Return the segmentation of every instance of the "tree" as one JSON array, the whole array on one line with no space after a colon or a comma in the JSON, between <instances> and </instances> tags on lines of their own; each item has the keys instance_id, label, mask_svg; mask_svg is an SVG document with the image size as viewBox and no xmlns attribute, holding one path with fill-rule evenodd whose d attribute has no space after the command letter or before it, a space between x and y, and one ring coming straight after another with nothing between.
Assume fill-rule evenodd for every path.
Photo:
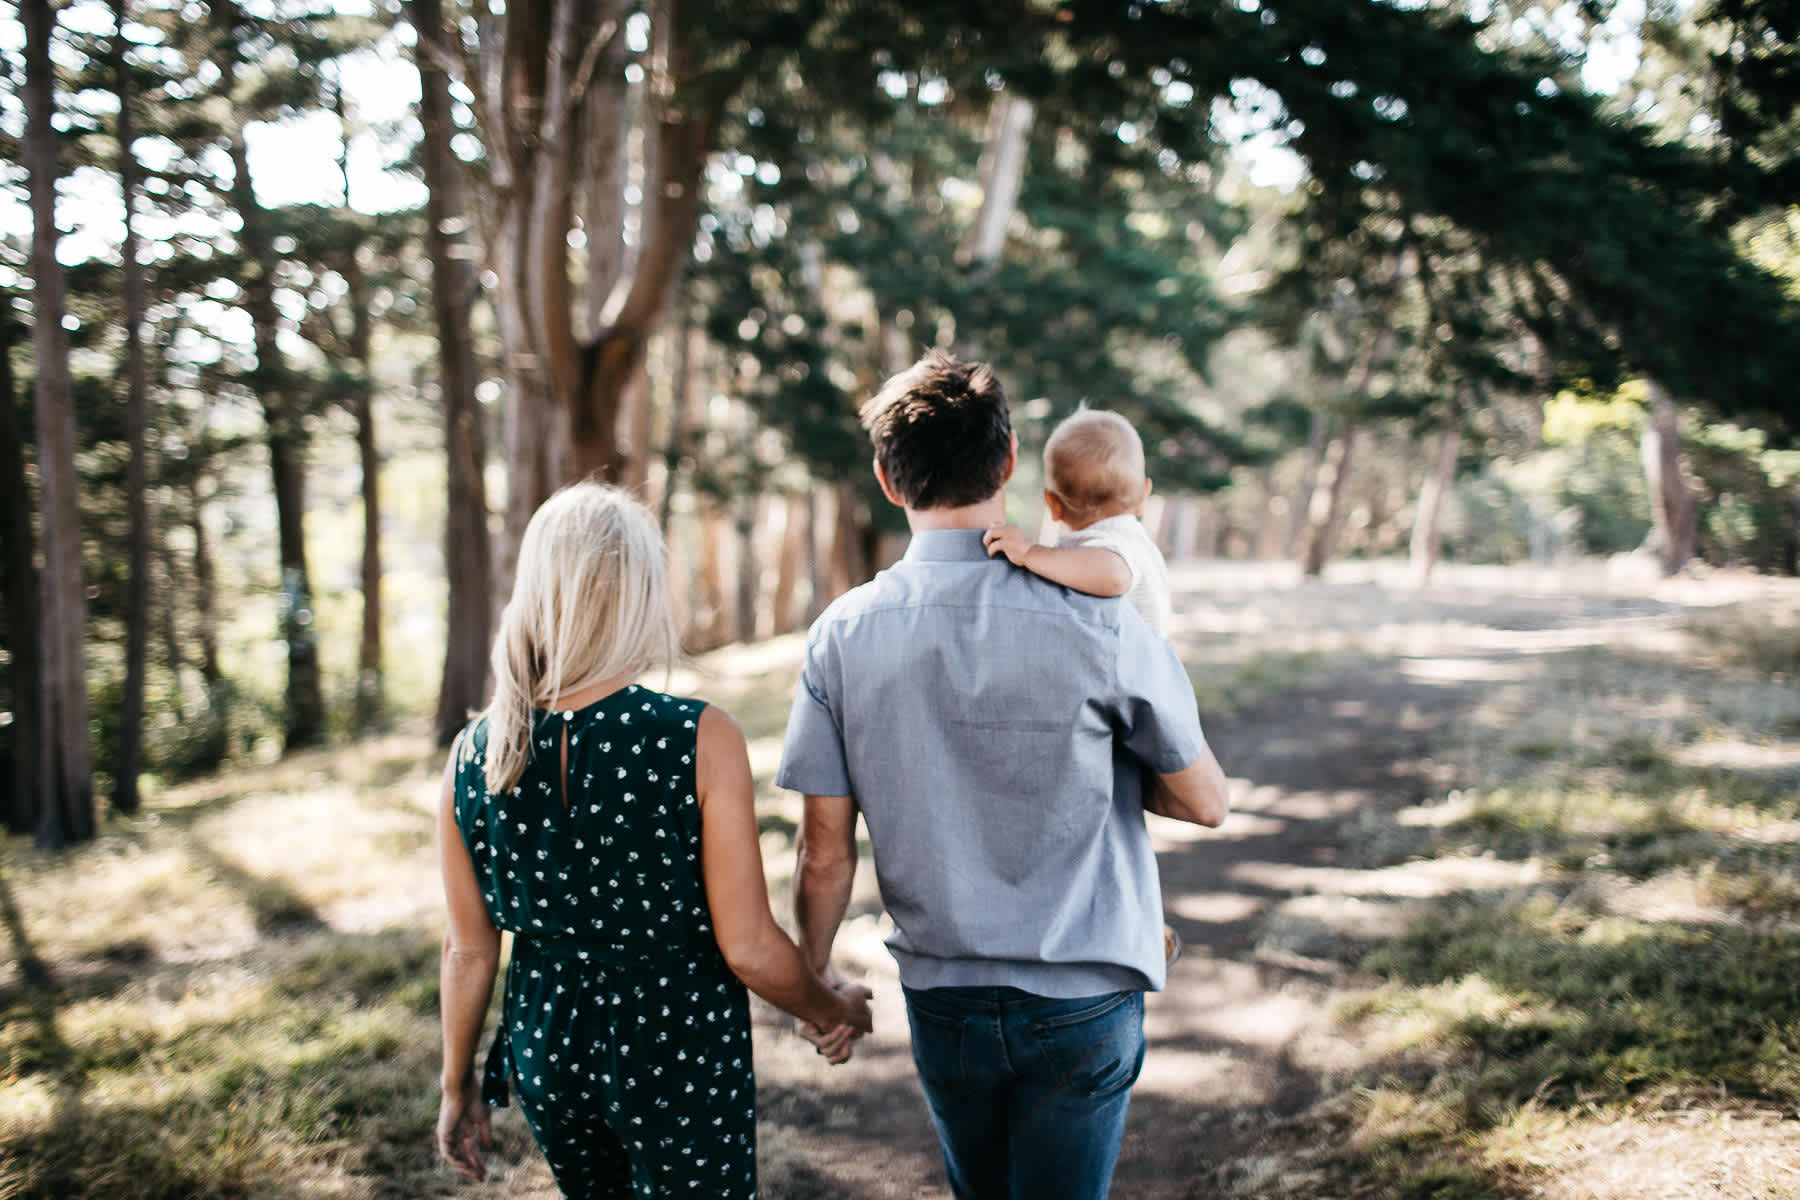
<instances>
[{"instance_id":1,"label":"tree","mask_svg":"<svg viewBox=\"0 0 1800 1200\"><path fill-rule=\"evenodd\" d=\"M407 15L417 34L417 64L421 80L420 118L423 134L419 155L428 187L426 245L431 263L447 468L447 511L444 543L447 590L446 649L435 722L437 741L447 746L485 696L490 635L491 571L484 475L486 445L476 393L477 380L470 312L475 296L475 279L462 199L461 165L453 152L449 65L452 61L440 0L407 0Z\"/></svg>"},{"instance_id":2,"label":"tree","mask_svg":"<svg viewBox=\"0 0 1800 1200\"><path fill-rule=\"evenodd\" d=\"M124 214L121 262L123 276L128 457L127 500L130 516L129 549L130 580L126 608L126 669L120 721L120 744L112 804L119 813L135 813L139 807L138 778L142 762L145 683L149 627L149 582L151 539L148 503L148 374L142 336L146 301L144 271L138 256L136 201L140 175L135 152L134 91L126 52L126 0L112 0L115 33L112 42L114 83L119 109L117 120L118 166Z\"/></svg>"},{"instance_id":3,"label":"tree","mask_svg":"<svg viewBox=\"0 0 1800 1200\"><path fill-rule=\"evenodd\" d=\"M0 612L4 612L12 724L4 730L11 789L8 802L0 812L0 822L15 832L32 833L41 800L39 786L40 705L37 701L42 689L38 571L34 557L33 505L26 475L26 456L30 446L22 436L12 366L12 347L23 331L13 320L10 295L0 313L0 554Z\"/></svg>"},{"instance_id":4,"label":"tree","mask_svg":"<svg viewBox=\"0 0 1800 1200\"><path fill-rule=\"evenodd\" d=\"M352 127L348 104L341 77L334 88L334 106L342 134L342 150L339 165L343 189L343 210L337 221L348 235L335 240L330 261L347 286L343 302L349 325L345 357L355 372L345 385L346 399L355 424L362 497L362 550L359 575L362 604L352 727L365 732L382 722L386 703L383 658L381 455L374 411L373 324L364 258L374 255L371 240L353 208L350 157Z\"/></svg>"},{"instance_id":5,"label":"tree","mask_svg":"<svg viewBox=\"0 0 1800 1200\"><path fill-rule=\"evenodd\" d=\"M636 26L629 0L584 5L573 0L530 0L478 17L479 51L463 67L487 153L477 188L487 262L497 278L496 305L506 383L508 492L499 558L500 591L507 590L525 522L555 485L586 474L620 476L616 430L626 390L635 380L692 245L701 202L702 171L726 104L745 75L749 48L781 36L779 8L761 14L758 5L713 6L660 0ZM628 27L644 29L643 85L628 105L622 71ZM646 172L641 187L629 175L623 149L636 114ZM627 189L642 192L635 246L623 243ZM577 287L577 258L569 247L579 205L584 252L578 260L587 287Z\"/></svg>"},{"instance_id":6,"label":"tree","mask_svg":"<svg viewBox=\"0 0 1800 1200\"><path fill-rule=\"evenodd\" d=\"M37 843L51 849L92 838L95 830L84 650L86 599L82 576L81 529L77 504L74 403L64 320L64 270L57 258L58 231L55 222L55 193L59 173L51 44L54 23L49 0L23 0L20 10L25 30L27 128L23 148L29 171L33 227L32 254L36 437L43 547L39 616L43 647L40 694L39 795L35 821Z\"/></svg>"}]
</instances>

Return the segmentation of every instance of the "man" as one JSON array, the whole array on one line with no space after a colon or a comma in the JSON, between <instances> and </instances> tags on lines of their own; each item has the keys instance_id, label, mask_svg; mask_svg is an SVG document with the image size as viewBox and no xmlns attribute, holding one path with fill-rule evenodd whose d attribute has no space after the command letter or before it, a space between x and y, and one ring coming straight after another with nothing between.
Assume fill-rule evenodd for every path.
<instances>
[{"instance_id":1,"label":"man","mask_svg":"<svg viewBox=\"0 0 1800 1200\"><path fill-rule=\"evenodd\" d=\"M776 783L806 795L795 890L801 949L822 970L851 895L858 812L866 823L907 1005L914 1054L955 1196L980 1200L1106 1197L1143 1051L1143 992L1164 985L1158 879L1143 811L1216 827L1228 812L1227 783L1201 732L1190 682L1174 653L1125 602L1076 594L986 554L983 532L1005 518L1002 488L1016 467L1017 445L1001 386L989 368L933 353L887 383L862 412L883 494L904 510L914 535L904 560L833 603L812 627Z\"/></svg>"}]
</instances>

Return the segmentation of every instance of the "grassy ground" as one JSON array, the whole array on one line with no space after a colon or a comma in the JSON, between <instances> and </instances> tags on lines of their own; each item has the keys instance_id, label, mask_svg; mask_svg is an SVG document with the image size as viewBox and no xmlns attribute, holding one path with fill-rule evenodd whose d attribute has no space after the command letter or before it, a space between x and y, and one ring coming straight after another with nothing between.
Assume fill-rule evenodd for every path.
<instances>
[{"instance_id":1,"label":"grassy ground","mask_svg":"<svg viewBox=\"0 0 1800 1200\"><path fill-rule=\"evenodd\" d=\"M1559 649L1548 631L1531 657L1492 671L1432 749L1433 777L1403 804L1341 824L1343 858L1371 877L1406 872L1477 881L1400 906L1402 919L1355 930L1272 917L1253 932L1260 949L1336 963L1326 1030L1337 1049L1308 1102L1221 1140L1222 1158L1171 1195L1344 1198L1800 1196L1795 1150L1800 1077L1800 607L1757 601L1658 620ZM0 1200L553 1196L516 1117L500 1122L502 1175L482 1188L460 1183L430 1159L435 1106L437 885L430 816L441 761L419 728L380 739L228 773L157 795L137 820L111 821L96 844L50 859L17 839L0 846L0 912L11 956L0 962ZM1378 629L1402 601L1352 582L1280 599L1330 616L1299 629L1263 600L1192 605L1195 627L1179 633L1206 712L1215 718L1396 657L1444 676L1472 666ZM792 639L713 655L673 682L724 702L750 734L772 887L785 887L796 810L768 786L794 676L798 644ZM765 1106L765 1190L772 1196L876 1195L818 1182L801 1123L842 1130L856 1110L783 1084ZM1482 634L1533 633L1542 602L1484 609ZM1142 1119L1197 1129L1177 1082L1145 1099ZM774 1041L774 1015L759 1007L759 1059ZM878 922L863 871L857 921ZM1704 1154L1719 1164L1709 1184L1687 1168ZM905 1074L899 1050L868 1067Z\"/></svg>"},{"instance_id":2,"label":"grassy ground","mask_svg":"<svg viewBox=\"0 0 1800 1200\"><path fill-rule=\"evenodd\" d=\"M1229 1195L1386 1198L1800 1196L1800 760L1800 612L1788 605L1736 604L1608 642L1541 654L1535 668L1487 687L1444 750L1461 785L1363 833L1369 866L1423 874L1461 863L1485 883L1415 903L1392 936L1352 939L1334 947L1358 984L1335 1008L1333 1033L1356 1048L1318 1103L1274 1128L1254 1157L1225 1172Z\"/></svg>"}]
</instances>

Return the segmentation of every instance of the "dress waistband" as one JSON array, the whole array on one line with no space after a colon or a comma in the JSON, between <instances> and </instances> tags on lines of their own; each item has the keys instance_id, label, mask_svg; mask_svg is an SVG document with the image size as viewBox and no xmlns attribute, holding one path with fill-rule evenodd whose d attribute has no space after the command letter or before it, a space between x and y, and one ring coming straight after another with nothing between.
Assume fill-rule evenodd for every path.
<instances>
[{"instance_id":1,"label":"dress waistband","mask_svg":"<svg viewBox=\"0 0 1800 1200\"><path fill-rule=\"evenodd\" d=\"M650 949L629 948L601 939L592 939L569 936L529 934L515 931L513 953L515 959L532 955L617 967L642 967L647 966L690 967L711 957L704 952L712 945L660 944Z\"/></svg>"}]
</instances>

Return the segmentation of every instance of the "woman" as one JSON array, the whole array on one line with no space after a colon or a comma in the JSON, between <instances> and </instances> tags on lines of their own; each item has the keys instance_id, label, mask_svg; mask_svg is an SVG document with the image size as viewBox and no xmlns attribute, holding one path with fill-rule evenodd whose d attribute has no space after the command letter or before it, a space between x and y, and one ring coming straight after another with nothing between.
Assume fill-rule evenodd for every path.
<instances>
[{"instance_id":1,"label":"woman","mask_svg":"<svg viewBox=\"0 0 1800 1200\"><path fill-rule=\"evenodd\" d=\"M673 662L679 648L667 596L664 546L650 514L622 490L584 482L557 493L531 518L521 546L516 581L493 652L495 697L462 734L451 754L437 823L448 916L440 977L444 1056L438 1143L443 1156L470 1178L483 1179L489 1104L504 1104L509 1082L565 1196L752 1197L755 1187L755 1120L747 988L816 1027L821 1051L835 1063L849 1057L851 1039L872 1028L866 989L835 990L807 965L769 912L745 739L729 715L702 702L654 692L630 682L648 667ZM501 929L515 934L499 1027L479 1088L473 1059L497 968Z\"/></svg>"}]
</instances>

